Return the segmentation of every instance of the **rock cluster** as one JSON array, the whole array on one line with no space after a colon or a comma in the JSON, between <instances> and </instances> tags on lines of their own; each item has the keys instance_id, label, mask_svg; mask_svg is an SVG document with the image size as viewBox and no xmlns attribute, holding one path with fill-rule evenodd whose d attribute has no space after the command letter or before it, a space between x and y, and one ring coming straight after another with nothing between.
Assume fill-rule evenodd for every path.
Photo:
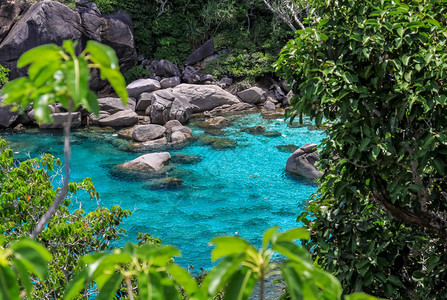
<instances>
[{"instance_id":1,"label":"rock cluster","mask_svg":"<svg viewBox=\"0 0 447 300\"><path fill-rule=\"evenodd\" d=\"M304 145L299 148L291 155L287 161L286 166L286 171L292 174L302 176L306 178L314 180L322 176L322 172L315 168L315 162L319 159L319 155L316 149L317 145L312 143L309 143Z\"/></svg>"}]
</instances>

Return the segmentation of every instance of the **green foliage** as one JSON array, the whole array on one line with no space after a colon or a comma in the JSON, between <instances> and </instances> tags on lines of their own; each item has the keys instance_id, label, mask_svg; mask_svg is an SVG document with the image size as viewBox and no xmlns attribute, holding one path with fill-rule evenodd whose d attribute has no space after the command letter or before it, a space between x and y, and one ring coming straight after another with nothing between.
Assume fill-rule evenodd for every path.
<instances>
[{"instance_id":1,"label":"green foliage","mask_svg":"<svg viewBox=\"0 0 447 300\"><path fill-rule=\"evenodd\" d=\"M135 66L130 69L130 70L123 74L125 81L127 85L134 81L142 78L146 78L150 77L151 73L147 70L144 68L140 66Z\"/></svg>"},{"instance_id":2,"label":"green foliage","mask_svg":"<svg viewBox=\"0 0 447 300\"><path fill-rule=\"evenodd\" d=\"M51 252L53 257L49 266L50 271L48 280L38 282L33 279L34 285L33 296L40 299L47 298L59 299L62 295L65 286L79 268L77 264L79 257L92 252L108 250L110 241L119 240L119 235L123 230L117 228L123 219L131 213L116 206L109 209L99 207L88 214L80 208L71 213L69 209L71 201L68 197L59 208L56 213L39 237L39 242ZM14 163L12 150L6 147L5 141L0 140L2 147L0 154L0 220L0 231L3 235L3 240L7 245L30 234L39 219L51 205L57 192L53 190L51 173L61 162L48 154L43 155L41 159L31 159L18 163ZM97 194L91 180L87 178L81 182L69 184L70 195L76 194L81 190L85 190L91 199L96 198ZM41 279L47 278L36 274ZM27 288L26 283L22 283L23 287ZM142 236L147 240L150 238Z\"/></svg>"},{"instance_id":3,"label":"green foliage","mask_svg":"<svg viewBox=\"0 0 447 300\"><path fill-rule=\"evenodd\" d=\"M382 297L403 298L446 298L447 294L445 285L447 260L443 254L447 240L446 215L447 120L445 115L447 91L445 87L447 60L446 1L405 1L377 0L358 5L356 1L317 1L318 8L309 13L306 30L297 32L296 37L285 46L276 66L294 85L295 96L292 101L293 109L287 114L292 118L305 114L313 117L319 126L326 119L333 124L326 130L328 137L322 142L320 167L324 174L317 199L309 205L313 221L306 221L315 233L307 246L312 249L319 263L338 277L346 291L365 291Z\"/></svg>"},{"instance_id":4,"label":"green foliage","mask_svg":"<svg viewBox=\"0 0 447 300\"><path fill-rule=\"evenodd\" d=\"M4 84L8 82L9 78L9 74L10 70L7 68L1 65L0 66L0 87L4 85Z\"/></svg>"},{"instance_id":5,"label":"green foliage","mask_svg":"<svg viewBox=\"0 0 447 300\"><path fill-rule=\"evenodd\" d=\"M11 244L9 248L4 248L0 246L0 300L12 300L19 299L24 296L31 298L31 292L34 286L29 275L32 274L39 278L44 280L48 278L48 264L52 257L48 250L34 240L27 238L23 238ZM21 292L21 285L23 289Z\"/></svg>"},{"instance_id":6,"label":"green foliage","mask_svg":"<svg viewBox=\"0 0 447 300\"><path fill-rule=\"evenodd\" d=\"M297 228L281 233L276 232L278 228L274 227L264 233L262 248L258 250L242 238L230 236L223 236L214 239L210 242L216 246L212 252L211 257L213 261L219 260L218 264L204 277L200 286L187 271L174 263L171 257L180 255L179 251L171 246L161 246L146 244L138 246L129 244L110 253L99 253L86 256L81 259L81 264L85 265L84 269L76 275L67 288L64 299L72 299L93 282L99 287L98 299L112 299L122 283L126 285L129 298L133 298L136 293L140 299L181 299L180 289L187 295L188 299L211 299L224 289L226 299L238 300L249 299L253 289L257 283L261 282L260 300L263 298L265 279L274 274L276 265L271 261L274 251L286 257L286 261L280 266L291 299L341 299L342 288L337 279L332 275L322 270L315 268L307 251L293 242L298 239L309 239L309 234L305 229ZM345 299L376 299L363 294L352 294Z\"/></svg>"},{"instance_id":7,"label":"green foliage","mask_svg":"<svg viewBox=\"0 0 447 300\"><path fill-rule=\"evenodd\" d=\"M20 57L17 64L19 68L29 66L29 77L22 77L9 82L1 90L6 104L16 104L20 105L22 113L32 102L36 118L39 122L48 123L52 122L49 104L57 102L69 111L74 111L81 105L89 111L98 114L99 108L96 95L88 88L90 67L100 69L102 79L107 79L125 103L127 99L127 92L124 79L119 70L118 60L113 49L105 45L100 44L94 41L88 41L85 50L77 57L74 50L75 46L72 41L66 40L61 48L53 43L39 46L28 51Z\"/></svg>"},{"instance_id":8,"label":"green foliage","mask_svg":"<svg viewBox=\"0 0 447 300\"><path fill-rule=\"evenodd\" d=\"M240 52L238 51L222 55L218 58L207 63L204 71L211 74L216 78L221 78L225 76L229 76L237 79L244 78L254 79L260 77L266 76L266 74L273 74L273 64L276 59L276 56L271 55L260 52L249 52L245 50Z\"/></svg>"}]
</instances>

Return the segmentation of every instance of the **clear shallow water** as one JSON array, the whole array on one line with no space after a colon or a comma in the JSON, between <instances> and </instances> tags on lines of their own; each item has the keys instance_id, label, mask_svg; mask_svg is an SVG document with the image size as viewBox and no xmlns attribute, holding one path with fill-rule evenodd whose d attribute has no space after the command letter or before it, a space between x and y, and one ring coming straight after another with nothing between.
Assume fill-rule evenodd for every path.
<instances>
[{"instance_id":1,"label":"clear shallow water","mask_svg":"<svg viewBox=\"0 0 447 300\"><path fill-rule=\"evenodd\" d=\"M193 265L195 270L211 267L209 241L214 237L227 234L232 235L237 232L240 236L259 246L261 242L262 234L266 229L276 225L283 231L297 226L296 217L304 208L311 193L316 192L317 186L304 180L293 178L284 171L289 153L280 152L275 146L286 144L294 144L298 146L311 142L318 144L324 136L322 131L310 130L306 127L290 128L283 119L263 120L260 114L252 114L237 118L231 127L224 129L226 133L223 137L234 139L238 144L238 148L227 150L216 150L196 142L184 149L168 151L172 154L200 154L204 159L195 165L183 165L175 164L167 175L183 179L183 187L171 190L149 190L142 187L148 180L140 181L115 175L112 169L116 165L133 159L145 153L134 153L121 150L125 142L113 135L114 132L102 133L80 130L73 133L72 140L72 166L71 181L79 181L86 177L91 177L100 196L100 206L110 207L117 204L132 211L132 216L125 220L122 227L127 230L127 235L122 237L120 245L128 240L134 243L138 232L145 232L162 239L163 244L173 244L181 250L183 256L175 261L184 266ZM35 157L44 152L51 153L57 157L63 159L63 137L59 131L51 131L41 132L37 131L11 135L6 133L2 134L10 143L17 159L24 159L30 156ZM279 137L266 137L259 135L252 135L239 131L243 126L264 125L268 131L278 131L283 134ZM81 206L88 211L94 209L98 204L80 193L73 208ZM194 136L202 136L204 131L192 126Z\"/></svg>"}]
</instances>

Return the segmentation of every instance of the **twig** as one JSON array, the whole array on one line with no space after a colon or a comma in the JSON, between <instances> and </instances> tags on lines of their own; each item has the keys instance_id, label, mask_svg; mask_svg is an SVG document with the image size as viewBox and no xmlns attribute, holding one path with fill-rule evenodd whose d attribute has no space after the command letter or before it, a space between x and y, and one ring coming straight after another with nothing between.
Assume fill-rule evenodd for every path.
<instances>
[{"instance_id":1,"label":"twig","mask_svg":"<svg viewBox=\"0 0 447 300\"><path fill-rule=\"evenodd\" d=\"M72 120L72 115L70 110L69 112L68 119L64 126L64 141L65 173L63 185L60 191L52 205L40 219L37 224L34 230L30 236L32 238L36 238L42 231L44 227L49 221L53 216L66 196L68 192L68 188L70 171L70 159L71 155L70 136L70 132Z\"/></svg>"}]
</instances>

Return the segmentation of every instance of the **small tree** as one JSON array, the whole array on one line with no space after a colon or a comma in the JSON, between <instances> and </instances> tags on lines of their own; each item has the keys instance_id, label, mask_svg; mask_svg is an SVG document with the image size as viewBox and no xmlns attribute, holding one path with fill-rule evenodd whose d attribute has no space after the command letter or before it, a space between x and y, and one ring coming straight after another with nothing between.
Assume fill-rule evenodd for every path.
<instances>
[{"instance_id":1,"label":"small tree","mask_svg":"<svg viewBox=\"0 0 447 300\"><path fill-rule=\"evenodd\" d=\"M89 88L90 68L98 68L101 73L101 78L109 81L118 95L126 103L128 97L124 79L119 70L118 60L113 49L93 41L88 41L85 49L80 55L76 56L72 40L66 40L61 48L54 44L43 45L30 50L25 53L19 58L18 67L24 67L29 65L29 76L16 79L6 84L1 91L6 104L18 104L22 113L32 102L35 112L35 116L38 122L49 123L53 122L49 105L58 102L68 111L68 117L64 125L64 140L65 174L63 184L53 203L37 223L30 237L37 237L54 214L68 193L69 183L71 150L70 143L70 132L72 120L72 112L76 111L81 105L90 112L99 115L99 106L96 95Z\"/></svg>"},{"instance_id":2,"label":"small tree","mask_svg":"<svg viewBox=\"0 0 447 300\"><path fill-rule=\"evenodd\" d=\"M288 113L292 118L304 114L313 117L319 126L325 119L331 122L326 139L322 142L320 168L324 173L316 202L310 203L310 210L315 218L310 224L315 233L310 244L322 264L337 275L347 290L363 290L387 297L447 297L447 291L445 286L447 261L443 255L447 242L447 121L446 117L447 91L445 84L447 76L447 53L446 2L429 0L413 1L376 0L362 3L353 0L339 1L317 1L316 18L307 20L308 28L298 31L295 39L290 41L283 50L277 66L294 85L295 96L292 101L293 109Z\"/></svg>"}]
</instances>

